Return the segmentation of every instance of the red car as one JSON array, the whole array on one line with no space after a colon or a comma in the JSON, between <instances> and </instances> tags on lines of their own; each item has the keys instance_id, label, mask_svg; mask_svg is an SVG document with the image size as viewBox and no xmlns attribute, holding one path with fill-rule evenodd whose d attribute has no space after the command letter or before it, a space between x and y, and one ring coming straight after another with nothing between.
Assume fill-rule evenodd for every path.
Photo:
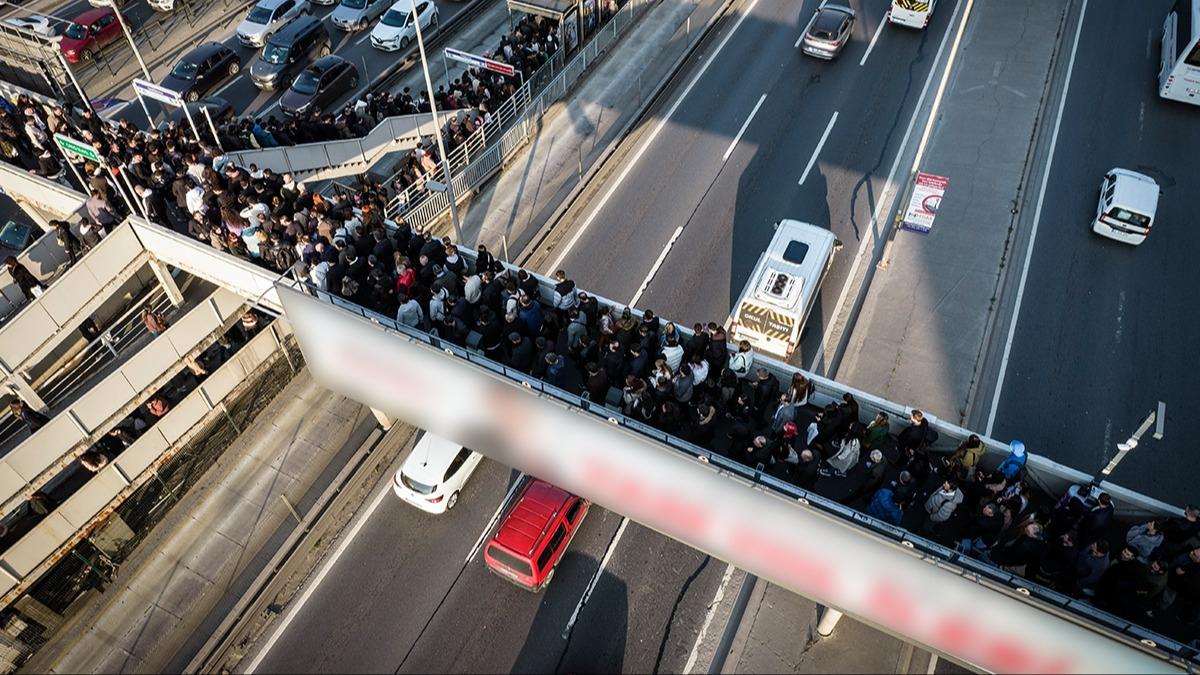
<instances>
[{"instance_id":1,"label":"red car","mask_svg":"<svg viewBox=\"0 0 1200 675\"><path fill-rule=\"evenodd\" d=\"M485 547L484 558L489 570L528 591L537 592L550 582L555 568L586 515L589 507L588 501L540 480L531 479L521 488L513 505Z\"/></svg>"},{"instance_id":2,"label":"red car","mask_svg":"<svg viewBox=\"0 0 1200 675\"><path fill-rule=\"evenodd\" d=\"M94 59L97 53L115 40L123 38L122 28L112 7L101 7L86 11L77 16L63 31L60 43L60 48L69 63L74 63ZM123 19L128 23L129 18L122 14Z\"/></svg>"}]
</instances>

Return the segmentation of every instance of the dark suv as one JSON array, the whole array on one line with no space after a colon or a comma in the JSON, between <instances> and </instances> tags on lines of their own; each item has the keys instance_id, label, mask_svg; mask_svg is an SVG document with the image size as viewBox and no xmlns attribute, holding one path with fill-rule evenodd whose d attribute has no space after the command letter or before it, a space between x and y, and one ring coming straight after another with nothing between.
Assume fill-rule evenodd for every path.
<instances>
[{"instance_id":1,"label":"dark suv","mask_svg":"<svg viewBox=\"0 0 1200 675\"><path fill-rule=\"evenodd\" d=\"M272 90L288 86L294 76L314 59L331 53L331 38L321 19L315 16L305 15L296 18L269 38L257 60L251 66L250 73L254 84L260 89Z\"/></svg>"}]
</instances>

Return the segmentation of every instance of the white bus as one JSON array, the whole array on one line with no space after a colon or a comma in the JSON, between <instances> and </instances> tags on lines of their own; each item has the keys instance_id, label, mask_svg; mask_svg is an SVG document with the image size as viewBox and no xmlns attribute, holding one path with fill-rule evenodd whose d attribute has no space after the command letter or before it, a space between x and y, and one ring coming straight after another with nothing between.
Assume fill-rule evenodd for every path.
<instances>
[{"instance_id":1,"label":"white bus","mask_svg":"<svg viewBox=\"0 0 1200 675\"><path fill-rule=\"evenodd\" d=\"M1175 6L1165 19L1161 39L1161 58L1158 79L1160 97L1200 105L1200 0L1176 0Z\"/></svg>"},{"instance_id":2,"label":"white bus","mask_svg":"<svg viewBox=\"0 0 1200 675\"><path fill-rule=\"evenodd\" d=\"M907 27L921 29L925 28L936 5L938 0L893 0L886 18L889 22Z\"/></svg>"},{"instance_id":3,"label":"white bus","mask_svg":"<svg viewBox=\"0 0 1200 675\"><path fill-rule=\"evenodd\" d=\"M766 251L761 255L730 317L729 326L732 343L746 339L757 350L789 360L798 346L805 322L814 305L822 278L830 266L837 241L830 231L817 226L792 220L783 220L776 225L776 232Z\"/></svg>"}]
</instances>

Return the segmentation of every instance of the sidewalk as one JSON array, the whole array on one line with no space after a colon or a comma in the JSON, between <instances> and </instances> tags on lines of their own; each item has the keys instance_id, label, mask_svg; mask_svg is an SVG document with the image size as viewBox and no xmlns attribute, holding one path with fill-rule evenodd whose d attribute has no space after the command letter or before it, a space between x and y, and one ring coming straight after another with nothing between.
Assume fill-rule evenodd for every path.
<instances>
[{"instance_id":1,"label":"sidewalk","mask_svg":"<svg viewBox=\"0 0 1200 675\"><path fill-rule=\"evenodd\" d=\"M508 162L502 172L459 207L466 243L484 243L498 255L503 252L505 239L509 253L514 259L535 237L580 180L580 163L584 175L620 136L654 86L670 73L676 61L702 33L703 27L721 8L724 0L661 1L641 18L638 26L620 39L605 59L541 120L541 129L521 152ZM448 215L439 224L439 232L451 229Z\"/></svg>"},{"instance_id":2,"label":"sidewalk","mask_svg":"<svg viewBox=\"0 0 1200 675\"><path fill-rule=\"evenodd\" d=\"M273 549L270 543L291 530L295 523L284 499L301 513L324 487L321 478L340 467L339 457L355 451L377 424L368 407L318 387L307 370L301 370L256 418L255 426L243 433L201 480L140 545L105 592L72 617L23 669L27 672L160 672L178 669L190 659L189 651L202 644L228 607L233 605Z\"/></svg>"},{"instance_id":3,"label":"sidewalk","mask_svg":"<svg viewBox=\"0 0 1200 675\"><path fill-rule=\"evenodd\" d=\"M1026 191L1025 172L1049 80L1055 46L1068 37L1058 35L1069 0L1014 0L1002 3L976 1L921 170L950 178L931 233L924 235L902 230L897 234L887 268L876 271L836 379L891 400L905 402L953 423L963 423L969 414L1014 237L1018 210Z\"/></svg>"},{"instance_id":4,"label":"sidewalk","mask_svg":"<svg viewBox=\"0 0 1200 675\"><path fill-rule=\"evenodd\" d=\"M727 673L926 673L930 664L930 654L847 617L841 619L830 637L820 638L816 631L821 609L814 603L778 586L759 580L754 591L722 672ZM967 672L945 662L938 662L936 673Z\"/></svg>"}]
</instances>

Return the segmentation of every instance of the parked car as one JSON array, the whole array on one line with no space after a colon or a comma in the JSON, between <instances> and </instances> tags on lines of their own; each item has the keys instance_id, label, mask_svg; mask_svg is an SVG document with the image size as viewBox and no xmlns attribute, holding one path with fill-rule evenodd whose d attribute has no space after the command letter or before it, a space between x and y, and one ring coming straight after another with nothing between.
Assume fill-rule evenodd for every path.
<instances>
[{"instance_id":1,"label":"parked car","mask_svg":"<svg viewBox=\"0 0 1200 675\"><path fill-rule=\"evenodd\" d=\"M284 112L292 115L305 113L314 109L320 111L357 88L359 80L359 72L354 64L337 55L329 55L320 58L302 71L280 98L280 109Z\"/></svg>"},{"instance_id":2,"label":"parked car","mask_svg":"<svg viewBox=\"0 0 1200 675\"><path fill-rule=\"evenodd\" d=\"M233 49L219 42L210 42L196 47L182 57L160 85L177 92L187 101L197 101L227 79L236 75L241 70L241 58Z\"/></svg>"},{"instance_id":3,"label":"parked car","mask_svg":"<svg viewBox=\"0 0 1200 675\"><path fill-rule=\"evenodd\" d=\"M252 47L261 47L267 42L269 37L298 16L311 14L311 9L307 0L259 0L249 11L246 18L237 26L236 33L238 39L242 44Z\"/></svg>"},{"instance_id":4,"label":"parked car","mask_svg":"<svg viewBox=\"0 0 1200 675\"><path fill-rule=\"evenodd\" d=\"M855 22L856 16L853 9L838 5L822 4L817 10L804 32L802 51L811 56L827 60L831 60L838 56L849 40Z\"/></svg>"},{"instance_id":5,"label":"parked car","mask_svg":"<svg viewBox=\"0 0 1200 675\"><path fill-rule=\"evenodd\" d=\"M110 7L103 7L84 11L73 19L64 30L59 43L60 49L69 63L76 63L93 59L98 52L116 40L123 39L123 32L114 9Z\"/></svg>"},{"instance_id":6,"label":"parked car","mask_svg":"<svg viewBox=\"0 0 1200 675\"><path fill-rule=\"evenodd\" d=\"M556 567L587 513L590 504L586 500L540 480L530 479L520 490L513 504L483 550L485 562L490 571L526 590L537 592L549 584Z\"/></svg>"},{"instance_id":7,"label":"parked car","mask_svg":"<svg viewBox=\"0 0 1200 675\"><path fill-rule=\"evenodd\" d=\"M394 476L393 487L395 494L406 502L426 512L440 514L452 509L457 503L461 491L481 461L482 455L460 445L426 432L416 445Z\"/></svg>"},{"instance_id":8,"label":"parked car","mask_svg":"<svg viewBox=\"0 0 1200 675\"><path fill-rule=\"evenodd\" d=\"M342 0L330 15L331 20L335 26L346 31L361 30L365 29L389 7L388 0Z\"/></svg>"},{"instance_id":9,"label":"parked car","mask_svg":"<svg viewBox=\"0 0 1200 675\"><path fill-rule=\"evenodd\" d=\"M323 22L315 16L304 16L296 19L272 36L264 47L258 59L251 65L250 72L253 83L260 89L273 90L288 84L296 74L313 60L330 54L332 50L331 38Z\"/></svg>"},{"instance_id":10,"label":"parked car","mask_svg":"<svg viewBox=\"0 0 1200 675\"><path fill-rule=\"evenodd\" d=\"M397 51L406 49L416 37L416 30L410 12L412 6L410 0L398 0L388 10L370 34L370 40L373 47L386 51ZM439 19L437 8L432 0L421 0L416 6L417 14L420 18L422 31L437 27Z\"/></svg>"},{"instance_id":11,"label":"parked car","mask_svg":"<svg viewBox=\"0 0 1200 675\"><path fill-rule=\"evenodd\" d=\"M10 17L3 20L3 23L9 26L30 32L45 38L56 39L61 33L61 23L57 21L52 21L47 17L39 15L32 15L23 17Z\"/></svg>"},{"instance_id":12,"label":"parked car","mask_svg":"<svg viewBox=\"0 0 1200 675\"><path fill-rule=\"evenodd\" d=\"M187 6L195 0L147 0L149 5L154 9L161 12L171 12L180 7Z\"/></svg>"},{"instance_id":13,"label":"parked car","mask_svg":"<svg viewBox=\"0 0 1200 675\"><path fill-rule=\"evenodd\" d=\"M9 220L6 224L0 227L0 259L9 255L17 256L45 233L39 226L28 223Z\"/></svg>"}]
</instances>

